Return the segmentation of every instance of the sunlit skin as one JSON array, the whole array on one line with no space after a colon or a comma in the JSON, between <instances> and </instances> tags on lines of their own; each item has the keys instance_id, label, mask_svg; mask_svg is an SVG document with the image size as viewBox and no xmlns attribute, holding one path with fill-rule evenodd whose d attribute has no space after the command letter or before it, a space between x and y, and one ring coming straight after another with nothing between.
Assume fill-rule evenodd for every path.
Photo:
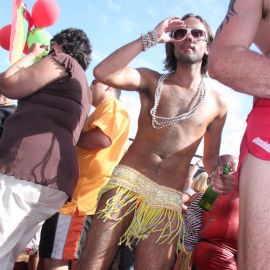
<instances>
[{"instance_id":1,"label":"sunlit skin","mask_svg":"<svg viewBox=\"0 0 270 270\"><path fill-rule=\"evenodd\" d=\"M231 0L229 5L228 12L223 22L220 26L214 42L212 46L209 61L209 74L214 78L229 86L237 91L251 95L257 98L270 98L270 63L269 59L270 45L270 0ZM244 157L240 172L239 188L240 194L240 226L238 246L239 248L239 257L238 266L240 270L268 269L270 260L269 250L270 248L270 231L269 227L270 221L269 209L270 201L270 184L269 180L270 166L269 158L261 159L254 156L255 153L250 152ZM260 54L250 49L251 43L255 43L260 52ZM253 126L247 126L252 129Z\"/></svg>"},{"instance_id":2,"label":"sunlit skin","mask_svg":"<svg viewBox=\"0 0 270 270\"><path fill-rule=\"evenodd\" d=\"M182 191L186 184L190 162L204 136L204 164L209 173L216 168L219 151L221 132L225 121L227 108L224 97L215 89L207 89L205 99L194 114L187 120L178 122L173 125L158 129L153 128L149 111L153 106L154 96L158 80L162 76L158 72L145 68L139 68L135 69L128 66L129 62L143 51L142 39L138 39L122 47L110 55L94 69L94 76L102 82L120 89L131 90L137 90L140 96L141 109L138 121L138 130L134 141L120 163L134 168L157 183L177 190ZM169 36L170 32L180 28L200 28L206 31L202 22L194 17L182 21L177 17L169 17L155 27L158 34L158 43L172 42L176 45L174 52L177 59L177 69L166 78L162 90L162 94L156 114L168 117L175 116L185 112L195 93L202 78L201 71L202 58L209 50L207 42L195 40L190 33L182 40L178 41ZM130 221L128 217L121 222L121 226L117 226L110 230L113 221L104 222L98 218L93 221L92 231L89 232L83 255L79 266L79 270L100 269L107 269L118 247L119 236L122 235ZM177 239L170 244L154 245L158 233L153 233L136 245L135 269L149 269L162 270L171 269L175 259ZM106 201L112 194L108 191L100 200L98 209L103 207Z\"/></svg>"}]
</instances>

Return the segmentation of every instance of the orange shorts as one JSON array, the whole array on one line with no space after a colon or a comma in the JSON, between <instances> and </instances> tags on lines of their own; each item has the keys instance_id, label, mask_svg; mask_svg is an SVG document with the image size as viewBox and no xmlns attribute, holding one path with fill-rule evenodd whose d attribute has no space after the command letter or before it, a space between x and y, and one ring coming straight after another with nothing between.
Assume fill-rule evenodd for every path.
<instances>
[{"instance_id":1,"label":"orange shorts","mask_svg":"<svg viewBox=\"0 0 270 270\"><path fill-rule=\"evenodd\" d=\"M80 216L77 209L73 215L67 215L59 213L56 214L47 220L45 222L42 227L41 234L39 249L39 256L43 258L47 258L69 260L79 259L84 245L87 233L89 229L92 217L88 215L84 216Z\"/></svg>"}]
</instances>

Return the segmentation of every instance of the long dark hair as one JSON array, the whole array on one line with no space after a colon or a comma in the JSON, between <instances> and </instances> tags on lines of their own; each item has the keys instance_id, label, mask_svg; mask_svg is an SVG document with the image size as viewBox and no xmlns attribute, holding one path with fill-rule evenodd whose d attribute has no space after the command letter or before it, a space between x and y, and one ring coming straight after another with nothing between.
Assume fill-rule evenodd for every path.
<instances>
[{"instance_id":1,"label":"long dark hair","mask_svg":"<svg viewBox=\"0 0 270 270\"><path fill-rule=\"evenodd\" d=\"M63 51L77 60L84 70L86 70L89 65L91 61L91 57L92 49L90 41L87 36L85 32L83 30L75 28L66 28L68 29L63 30L57 34L52 38L51 42L55 42L59 45L62 46Z\"/></svg>"},{"instance_id":2,"label":"long dark hair","mask_svg":"<svg viewBox=\"0 0 270 270\"><path fill-rule=\"evenodd\" d=\"M176 70L177 64L177 60L174 54L174 44L170 42L166 43L165 47L166 51L166 59L163 61L164 65L164 69L170 72L172 72ZM193 17L201 21L205 27L205 28L207 32L208 39L207 41L208 45L211 45L213 41L214 37L213 33L209 25L201 16L192 14L193 13L188 13L181 18L181 20L185 20L191 17ZM207 70L208 66L208 55L204 54L202 61L201 72L202 75L206 75Z\"/></svg>"}]
</instances>

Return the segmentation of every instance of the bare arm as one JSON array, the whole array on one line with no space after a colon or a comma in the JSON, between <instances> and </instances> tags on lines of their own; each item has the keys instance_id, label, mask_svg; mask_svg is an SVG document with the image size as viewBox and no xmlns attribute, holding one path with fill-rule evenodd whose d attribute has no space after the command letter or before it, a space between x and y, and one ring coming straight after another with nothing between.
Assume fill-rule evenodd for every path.
<instances>
[{"instance_id":1,"label":"bare arm","mask_svg":"<svg viewBox=\"0 0 270 270\"><path fill-rule=\"evenodd\" d=\"M44 51L44 49L40 49L36 43L34 50L19 60L4 72L0 74L0 92L5 96L12 99L19 99L30 95L37 91L49 83L59 78L63 77L67 75L64 68L57 63L50 55L44 58L38 62L34 64L32 64L34 60L38 55Z\"/></svg>"},{"instance_id":2,"label":"bare arm","mask_svg":"<svg viewBox=\"0 0 270 270\"><path fill-rule=\"evenodd\" d=\"M93 150L105 148L109 147L111 144L111 139L105 134L104 134L100 128L96 127L96 128L81 133L80 138L78 142L78 146L89 150Z\"/></svg>"},{"instance_id":3,"label":"bare arm","mask_svg":"<svg viewBox=\"0 0 270 270\"><path fill-rule=\"evenodd\" d=\"M227 114L227 105L225 100L224 97L220 96L218 101L219 113L217 117L212 121L208 127L204 136L204 143L203 162L205 169L205 170L209 175L215 170L218 165L219 159L219 153L221 141L222 132L225 122Z\"/></svg>"},{"instance_id":4,"label":"bare arm","mask_svg":"<svg viewBox=\"0 0 270 270\"><path fill-rule=\"evenodd\" d=\"M229 5L228 12L223 22L220 26L210 52L209 59L209 73L212 78L216 79L238 91L258 97L266 98L270 98L270 80L269 76L270 72L270 63L269 59L250 50L249 47L256 38L256 34L262 21L263 0L231 0Z\"/></svg>"},{"instance_id":5,"label":"bare arm","mask_svg":"<svg viewBox=\"0 0 270 270\"><path fill-rule=\"evenodd\" d=\"M94 68L94 74L97 79L106 84L120 89L133 90L138 90L147 89L149 85L149 81L152 77L153 71L145 68L141 68L135 69L127 66L131 61L143 51L143 45L142 40L143 39L139 38L134 41L120 48L114 52L105 59ZM155 27L158 35L158 43L171 42L174 40L166 33L171 31L184 25L184 22L177 17L170 17L174 19L165 19L159 24Z\"/></svg>"}]
</instances>

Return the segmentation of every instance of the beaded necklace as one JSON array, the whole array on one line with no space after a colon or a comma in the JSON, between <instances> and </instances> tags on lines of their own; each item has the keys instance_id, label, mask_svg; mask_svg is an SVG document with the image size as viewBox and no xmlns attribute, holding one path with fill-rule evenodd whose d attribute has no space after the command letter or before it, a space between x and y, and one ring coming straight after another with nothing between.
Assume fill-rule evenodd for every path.
<instances>
[{"instance_id":1,"label":"beaded necklace","mask_svg":"<svg viewBox=\"0 0 270 270\"><path fill-rule=\"evenodd\" d=\"M157 110L160 100L162 92L162 88L164 81L168 76L170 74L164 74L159 78L158 82L157 87L154 98L154 105L152 109L151 108L150 113L152 117L152 124L153 128L158 129L160 129L167 126L173 125L179 121L182 121L187 119L193 115L193 114L198 108L201 104L205 96L206 92L205 83L203 79L201 81L197 88L197 90L187 111L183 113L173 117L169 117L159 116L157 114Z\"/></svg>"}]
</instances>

